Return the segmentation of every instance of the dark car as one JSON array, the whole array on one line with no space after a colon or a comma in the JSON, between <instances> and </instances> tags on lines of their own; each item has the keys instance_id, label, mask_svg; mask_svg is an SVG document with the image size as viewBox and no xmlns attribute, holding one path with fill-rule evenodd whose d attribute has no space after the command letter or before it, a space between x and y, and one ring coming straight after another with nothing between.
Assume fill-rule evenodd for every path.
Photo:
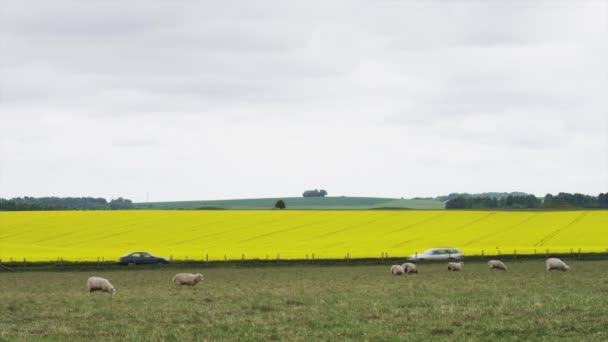
<instances>
[{"instance_id":1,"label":"dark car","mask_svg":"<svg viewBox=\"0 0 608 342\"><path fill-rule=\"evenodd\" d=\"M157 257L150 254L146 252L132 252L119 258L119 264L126 265L132 265L155 264L160 263L164 264L168 264L170 262L166 259L161 257Z\"/></svg>"}]
</instances>

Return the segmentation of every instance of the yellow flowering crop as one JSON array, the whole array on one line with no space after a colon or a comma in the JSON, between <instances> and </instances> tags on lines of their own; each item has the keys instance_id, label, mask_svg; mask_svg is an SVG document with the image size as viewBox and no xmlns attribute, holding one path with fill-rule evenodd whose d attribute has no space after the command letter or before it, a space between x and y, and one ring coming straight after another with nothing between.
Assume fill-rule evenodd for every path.
<instances>
[{"instance_id":1,"label":"yellow flowering crop","mask_svg":"<svg viewBox=\"0 0 608 342\"><path fill-rule=\"evenodd\" d=\"M294 259L313 258L341 258L380 257L384 251L391 256L403 256L433 247L459 247L466 255L487 254L512 254L515 249L518 254L552 252L567 252L581 248L583 252L604 252L608 246L608 211L567 211L553 212L531 211L514 212L502 211L451 211L447 210L377 211L268 210L264 211L61 211L39 212L0 212L0 257L3 261L28 259L32 261L55 260L60 257L66 260L95 260L99 257L112 261L131 251L147 251L155 255L180 259L205 259L208 254L209 260L238 259L269 258Z\"/></svg>"}]
</instances>

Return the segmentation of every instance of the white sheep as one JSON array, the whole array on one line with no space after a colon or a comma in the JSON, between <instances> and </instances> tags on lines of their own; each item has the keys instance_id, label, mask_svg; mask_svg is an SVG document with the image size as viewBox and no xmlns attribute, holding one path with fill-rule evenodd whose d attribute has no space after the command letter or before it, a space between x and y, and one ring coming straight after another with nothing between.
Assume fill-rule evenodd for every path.
<instances>
[{"instance_id":1,"label":"white sheep","mask_svg":"<svg viewBox=\"0 0 608 342\"><path fill-rule=\"evenodd\" d=\"M173 283L177 285L184 285L193 286L203 280L203 275L201 274L180 273L175 275L172 279Z\"/></svg>"},{"instance_id":2,"label":"white sheep","mask_svg":"<svg viewBox=\"0 0 608 342\"><path fill-rule=\"evenodd\" d=\"M464 266L464 263L462 262L449 262L448 265L448 270L453 271L462 271Z\"/></svg>"},{"instance_id":3,"label":"white sheep","mask_svg":"<svg viewBox=\"0 0 608 342\"><path fill-rule=\"evenodd\" d=\"M546 267L547 271L556 270L562 271L566 271L570 270L570 267L561 260L557 258L550 258L546 260Z\"/></svg>"},{"instance_id":4,"label":"white sheep","mask_svg":"<svg viewBox=\"0 0 608 342\"><path fill-rule=\"evenodd\" d=\"M404 269L404 272L408 274L413 273L418 273L417 271L417 267L415 264L411 263L405 263L400 266Z\"/></svg>"},{"instance_id":5,"label":"white sheep","mask_svg":"<svg viewBox=\"0 0 608 342\"><path fill-rule=\"evenodd\" d=\"M487 264L490 270L496 269L501 270L508 270L508 268L502 261L496 260L489 260Z\"/></svg>"},{"instance_id":6,"label":"white sheep","mask_svg":"<svg viewBox=\"0 0 608 342\"><path fill-rule=\"evenodd\" d=\"M107 279L99 277L90 277L87 281L87 287L89 292L100 291L115 294L116 290L113 286Z\"/></svg>"},{"instance_id":7,"label":"white sheep","mask_svg":"<svg viewBox=\"0 0 608 342\"><path fill-rule=\"evenodd\" d=\"M405 272L402 266L398 265L395 265L391 266L391 273L394 275L403 275Z\"/></svg>"}]
</instances>

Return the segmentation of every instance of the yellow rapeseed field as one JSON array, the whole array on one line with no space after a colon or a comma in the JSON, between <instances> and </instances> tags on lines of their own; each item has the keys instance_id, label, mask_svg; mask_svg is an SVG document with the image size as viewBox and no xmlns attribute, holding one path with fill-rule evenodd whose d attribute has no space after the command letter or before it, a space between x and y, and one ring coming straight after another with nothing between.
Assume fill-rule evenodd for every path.
<instances>
[{"instance_id":1,"label":"yellow rapeseed field","mask_svg":"<svg viewBox=\"0 0 608 342\"><path fill-rule=\"evenodd\" d=\"M244 253L246 259L264 258L300 259L315 254L315 258L342 258L379 257L384 251L391 256L403 256L433 247L460 247L465 254L478 255L483 250L486 255L501 253L510 255L515 249L519 254L539 252L567 252L581 248L583 252L604 252L608 246L608 211L513 212L501 211L459 211L437 210L395 211L326 211L317 210L289 211L141 211L62 211L40 212L0 212L0 258L37 261L62 259L67 260L95 260L99 257L112 261L131 251L147 251L156 255L178 259L204 259L208 254L209 260L240 259Z\"/></svg>"}]
</instances>

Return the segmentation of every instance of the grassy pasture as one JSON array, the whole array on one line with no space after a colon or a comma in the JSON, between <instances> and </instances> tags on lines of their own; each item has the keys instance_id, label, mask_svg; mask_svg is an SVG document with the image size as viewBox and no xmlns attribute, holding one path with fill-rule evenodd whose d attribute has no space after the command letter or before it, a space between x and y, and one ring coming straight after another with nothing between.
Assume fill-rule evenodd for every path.
<instances>
[{"instance_id":1,"label":"grassy pasture","mask_svg":"<svg viewBox=\"0 0 608 342\"><path fill-rule=\"evenodd\" d=\"M489 271L483 263L466 263L464 272L447 272L444 263L420 264L418 275L396 277L389 274L389 265L336 267L300 266L292 267L188 269L178 271L204 272L205 281L195 287L176 287L169 282L176 269L64 272L0 272L0 340L22 341L41 340L238 340L257 341L280 340L290 341L409 340L567 340L606 341L608 335L608 261L566 261L573 267L571 272L545 272L543 260L509 262L510 272ZM119 290L115 296L100 293L88 294L85 289L86 278L93 275L108 277Z\"/></svg>"}]
</instances>

